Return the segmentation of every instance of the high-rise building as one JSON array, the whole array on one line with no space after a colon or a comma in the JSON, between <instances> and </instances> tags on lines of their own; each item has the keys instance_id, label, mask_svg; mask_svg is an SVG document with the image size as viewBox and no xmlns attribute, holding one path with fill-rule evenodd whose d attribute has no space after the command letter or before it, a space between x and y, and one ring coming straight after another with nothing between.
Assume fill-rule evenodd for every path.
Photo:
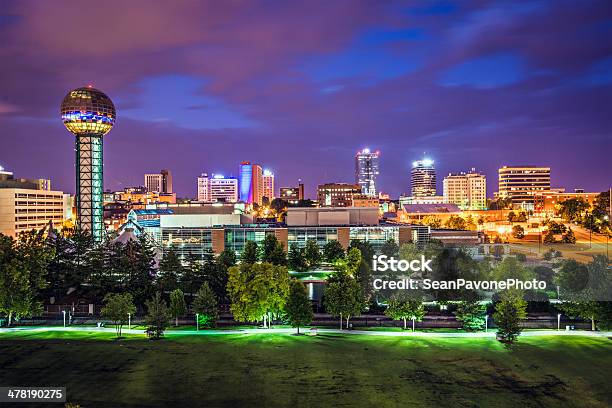
<instances>
[{"instance_id":1,"label":"high-rise building","mask_svg":"<svg viewBox=\"0 0 612 408\"><path fill-rule=\"evenodd\" d=\"M529 208L533 207L536 194L551 190L550 175L550 167L524 166L504 166L498 170L498 191L496 196L500 198L510 198L513 204Z\"/></svg>"},{"instance_id":2,"label":"high-rise building","mask_svg":"<svg viewBox=\"0 0 612 408\"><path fill-rule=\"evenodd\" d=\"M240 163L240 174L239 178L240 184L240 201L248 203L257 203L261 206L263 194L263 174L262 167L256 164L252 164L247 161Z\"/></svg>"},{"instance_id":3,"label":"high-rise building","mask_svg":"<svg viewBox=\"0 0 612 408\"><path fill-rule=\"evenodd\" d=\"M76 167L76 201L78 225L81 229L89 231L97 242L102 240L104 234L103 211L103 138L112 128L116 119L115 107L109 97L102 92L90 86L76 89L69 92L62 101L61 110L61 115L64 125L75 137Z\"/></svg>"},{"instance_id":4,"label":"high-rise building","mask_svg":"<svg viewBox=\"0 0 612 408\"><path fill-rule=\"evenodd\" d=\"M338 183L326 183L318 186L317 193L317 198L320 206L343 207L348 207L353 205L353 196L361 196L361 188L358 184Z\"/></svg>"},{"instance_id":5,"label":"high-rise building","mask_svg":"<svg viewBox=\"0 0 612 408\"><path fill-rule=\"evenodd\" d=\"M423 160L417 160L412 163L411 178L411 195L414 197L419 197L436 196L436 178L434 161L425 157Z\"/></svg>"},{"instance_id":6,"label":"high-rise building","mask_svg":"<svg viewBox=\"0 0 612 408\"><path fill-rule=\"evenodd\" d=\"M224 202L233 203L238 201L238 181L236 178L232 177L227 178L220 174L213 174L210 178L205 172L198 178L198 201L207 202Z\"/></svg>"},{"instance_id":7,"label":"high-rise building","mask_svg":"<svg viewBox=\"0 0 612 408\"><path fill-rule=\"evenodd\" d=\"M262 181L263 179L263 197L267 197L270 202L275 198L275 186L274 182L275 178L274 174L270 170L266 169L263 172Z\"/></svg>"},{"instance_id":8,"label":"high-rise building","mask_svg":"<svg viewBox=\"0 0 612 408\"><path fill-rule=\"evenodd\" d=\"M168 193L172 193L172 176L169 170L164 169L159 172L161 173L147 174L144 175L145 181L145 186L149 192Z\"/></svg>"},{"instance_id":9,"label":"high-rise building","mask_svg":"<svg viewBox=\"0 0 612 408\"><path fill-rule=\"evenodd\" d=\"M365 148L362 150L357 152L355 159L355 183L361 187L362 194L372 197L376 197L378 192L376 184L377 178L379 174L379 159L380 153L379 151L371 152L369 148Z\"/></svg>"},{"instance_id":10,"label":"high-rise building","mask_svg":"<svg viewBox=\"0 0 612 408\"><path fill-rule=\"evenodd\" d=\"M211 202L210 193L210 179L207 173L202 173L197 179L197 201L206 202Z\"/></svg>"},{"instance_id":11,"label":"high-rise building","mask_svg":"<svg viewBox=\"0 0 612 408\"><path fill-rule=\"evenodd\" d=\"M486 175L475 172L474 168L468 173L463 172L459 174L449 174L443 181L443 194L445 203L456 204L461 210L481 210L486 209Z\"/></svg>"}]
</instances>

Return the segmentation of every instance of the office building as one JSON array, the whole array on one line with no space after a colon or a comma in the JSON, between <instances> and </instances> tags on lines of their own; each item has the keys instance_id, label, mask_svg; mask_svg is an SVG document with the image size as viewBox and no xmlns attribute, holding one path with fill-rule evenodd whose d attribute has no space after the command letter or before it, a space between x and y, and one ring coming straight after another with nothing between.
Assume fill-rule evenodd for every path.
<instances>
[{"instance_id":1,"label":"office building","mask_svg":"<svg viewBox=\"0 0 612 408\"><path fill-rule=\"evenodd\" d=\"M79 228L90 232L96 241L101 241L104 235L103 208L103 138L112 128L116 119L116 113L114 105L107 95L90 86L72 90L64 98L61 105L61 117L64 125L75 137L76 169L76 197L77 219Z\"/></svg>"},{"instance_id":2,"label":"office building","mask_svg":"<svg viewBox=\"0 0 612 408\"><path fill-rule=\"evenodd\" d=\"M153 192L164 193L168 194L173 192L172 181L172 176L169 170L164 169L159 172L161 173L153 174L145 174L144 178L145 180L145 186L149 192Z\"/></svg>"},{"instance_id":3,"label":"office building","mask_svg":"<svg viewBox=\"0 0 612 408\"><path fill-rule=\"evenodd\" d=\"M414 197L421 197L436 196L436 178L434 161L425 157L423 160L417 160L412 163L411 178L411 195Z\"/></svg>"},{"instance_id":4,"label":"office building","mask_svg":"<svg viewBox=\"0 0 612 408\"><path fill-rule=\"evenodd\" d=\"M263 182L263 197L267 197L270 202L275 198L275 186L274 182L275 178L274 174L270 170L266 169L263 172L262 180Z\"/></svg>"},{"instance_id":5,"label":"office building","mask_svg":"<svg viewBox=\"0 0 612 408\"><path fill-rule=\"evenodd\" d=\"M247 161L240 163L239 182L240 193L239 195L240 201L251 204L255 203L261 206L263 194L263 174L262 167L256 164L252 164Z\"/></svg>"},{"instance_id":6,"label":"office building","mask_svg":"<svg viewBox=\"0 0 612 408\"><path fill-rule=\"evenodd\" d=\"M64 220L70 218L72 202L69 195L62 192L50 190L50 180L42 179L33 180L25 179L15 179L12 172L5 171L0 165L0 233L16 238L20 233L34 229L39 230L47 226L50 221L60 226Z\"/></svg>"},{"instance_id":7,"label":"office building","mask_svg":"<svg viewBox=\"0 0 612 408\"><path fill-rule=\"evenodd\" d=\"M221 175L213 174L213 177L210 181L210 202L221 202L234 203L238 201L238 194L239 188L237 179L233 177L225 177Z\"/></svg>"},{"instance_id":8,"label":"office building","mask_svg":"<svg viewBox=\"0 0 612 408\"><path fill-rule=\"evenodd\" d=\"M372 197L376 197L378 192L376 184L377 178L379 174L379 159L380 153L379 151L371 152L369 148L365 148L362 150L357 152L355 159L355 183L361 187L362 194Z\"/></svg>"},{"instance_id":9,"label":"office building","mask_svg":"<svg viewBox=\"0 0 612 408\"><path fill-rule=\"evenodd\" d=\"M234 203L238 201L238 195L239 191L238 186L238 180L233 177L225 177L220 174L213 174L210 178L205 172L198 178L198 201L203 202L221 202Z\"/></svg>"},{"instance_id":10,"label":"office building","mask_svg":"<svg viewBox=\"0 0 612 408\"><path fill-rule=\"evenodd\" d=\"M202 173L197 179L197 201L204 202L211 202L211 198L210 194L211 194L210 179L207 173Z\"/></svg>"},{"instance_id":11,"label":"office building","mask_svg":"<svg viewBox=\"0 0 612 408\"><path fill-rule=\"evenodd\" d=\"M288 204L293 205L297 205L300 200L304 200L304 185L300 182L297 187L280 187L280 198L287 202Z\"/></svg>"},{"instance_id":12,"label":"office building","mask_svg":"<svg viewBox=\"0 0 612 408\"><path fill-rule=\"evenodd\" d=\"M317 198L320 206L325 207L349 207L353 205L353 196L361 196L361 188L358 184L338 183L326 183L318 186L317 193Z\"/></svg>"},{"instance_id":13,"label":"office building","mask_svg":"<svg viewBox=\"0 0 612 408\"><path fill-rule=\"evenodd\" d=\"M498 170L498 191L496 196L500 198L510 198L515 206L533 210L534 208L536 194L540 194L551 190L550 173L550 167L524 166L504 166Z\"/></svg>"},{"instance_id":14,"label":"office building","mask_svg":"<svg viewBox=\"0 0 612 408\"><path fill-rule=\"evenodd\" d=\"M486 201L486 175L475 172L473 168L469 173L449 174L443 181L443 191L444 203L456 204L462 210L483 210L487 208Z\"/></svg>"}]
</instances>

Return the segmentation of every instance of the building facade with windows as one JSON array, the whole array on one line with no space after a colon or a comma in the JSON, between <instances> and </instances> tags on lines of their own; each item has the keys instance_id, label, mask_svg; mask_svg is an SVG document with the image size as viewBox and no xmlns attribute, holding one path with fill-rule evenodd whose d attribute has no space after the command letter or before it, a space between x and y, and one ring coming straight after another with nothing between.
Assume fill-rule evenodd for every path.
<instances>
[{"instance_id":1,"label":"building facade with windows","mask_svg":"<svg viewBox=\"0 0 612 408\"><path fill-rule=\"evenodd\" d=\"M164 169L159 172L161 173L153 174L144 174L144 180L146 189L150 192L167 193L173 193L172 176L169 170Z\"/></svg>"},{"instance_id":2,"label":"building facade with windows","mask_svg":"<svg viewBox=\"0 0 612 408\"><path fill-rule=\"evenodd\" d=\"M238 196L239 192L237 179L232 177L225 177L219 174L213 174L210 178L205 172L198 178L198 192L197 199L201 202L221 202L234 203L238 201Z\"/></svg>"},{"instance_id":3,"label":"building facade with windows","mask_svg":"<svg viewBox=\"0 0 612 408\"><path fill-rule=\"evenodd\" d=\"M498 191L496 196L500 198L510 198L514 205L533 210L537 195L551 190L550 167L526 166L504 166L498 170Z\"/></svg>"},{"instance_id":4,"label":"building facade with windows","mask_svg":"<svg viewBox=\"0 0 612 408\"><path fill-rule=\"evenodd\" d=\"M255 203L261 206L263 194L263 171L261 166L256 164L251 164L251 162L246 161L240 163L239 180L239 185L240 190L239 200L250 204Z\"/></svg>"},{"instance_id":5,"label":"building facade with windows","mask_svg":"<svg viewBox=\"0 0 612 408\"><path fill-rule=\"evenodd\" d=\"M325 207L349 207L353 205L353 196L361 196L361 188L358 184L338 183L326 183L318 186L317 193L317 198L320 206Z\"/></svg>"},{"instance_id":6,"label":"building facade with windows","mask_svg":"<svg viewBox=\"0 0 612 408\"><path fill-rule=\"evenodd\" d=\"M414 161L412 164L411 175L411 195L414 197L421 197L436 196L436 180L435 165L433 160L425 158L426 159Z\"/></svg>"},{"instance_id":7,"label":"building facade with windows","mask_svg":"<svg viewBox=\"0 0 612 408\"><path fill-rule=\"evenodd\" d=\"M486 195L486 175L478 173L473 169L469 173L449 174L443 181L443 191L444 203L456 204L461 210L483 210L487 208Z\"/></svg>"},{"instance_id":8,"label":"building facade with windows","mask_svg":"<svg viewBox=\"0 0 612 408\"><path fill-rule=\"evenodd\" d=\"M370 197L377 197L378 192L376 183L379 175L379 162L380 152L378 151L373 152L369 148L365 148L362 150L357 152L355 159L355 183L359 185L361 189L361 193Z\"/></svg>"},{"instance_id":9,"label":"building facade with windows","mask_svg":"<svg viewBox=\"0 0 612 408\"><path fill-rule=\"evenodd\" d=\"M275 176L270 170L264 169L262 178L263 186L263 190L262 197L267 197L270 202L275 198Z\"/></svg>"}]
</instances>

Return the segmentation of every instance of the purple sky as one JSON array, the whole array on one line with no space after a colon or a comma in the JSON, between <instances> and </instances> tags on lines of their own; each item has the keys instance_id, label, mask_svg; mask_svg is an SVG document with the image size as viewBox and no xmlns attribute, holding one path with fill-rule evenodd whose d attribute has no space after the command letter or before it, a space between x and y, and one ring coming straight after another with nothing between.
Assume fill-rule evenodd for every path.
<instances>
[{"instance_id":1,"label":"purple sky","mask_svg":"<svg viewBox=\"0 0 612 408\"><path fill-rule=\"evenodd\" d=\"M354 154L363 147L381 150L380 189L394 196L409 191L409 164L425 153L436 161L440 188L443 175L475 168L487 173L489 196L495 191L498 166L531 164L552 166L552 186L604 191L612 184L612 4L608 1L470 2L270 1L181 1L173 2L107 1L2 1L0 8L0 164L20 177L51 177L53 188L74 192L74 142L59 120L59 104L69 89L92 84L113 98L118 111L117 124L105 140L105 187L112 190L143 183L143 174L169 167L179 196L195 196L197 175L203 171L237 175L239 161L249 160L275 171L278 186L293 185L302 177L310 195L317 183L337 181L354 182Z\"/></svg>"}]
</instances>

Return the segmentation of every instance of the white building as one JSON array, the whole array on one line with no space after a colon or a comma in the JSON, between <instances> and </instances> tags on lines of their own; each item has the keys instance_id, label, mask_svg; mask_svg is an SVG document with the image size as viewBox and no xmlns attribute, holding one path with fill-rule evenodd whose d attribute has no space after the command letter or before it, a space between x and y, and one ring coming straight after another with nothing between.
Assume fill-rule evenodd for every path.
<instances>
[{"instance_id":1,"label":"white building","mask_svg":"<svg viewBox=\"0 0 612 408\"><path fill-rule=\"evenodd\" d=\"M267 197L271 202L275 195L275 186L274 182L275 176L271 171L267 169L263 171L263 197Z\"/></svg>"},{"instance_id":2,"label":"white building","mask_svg":"<svg viewBox=\"0 0 612 408\"><path fill-rule=\"evenodd\" d=\"M473 168L469 173L449 174L443 181L443 191L444 203L455 204L462 210L481 210L486 209L486 175L475 172Z\"/></svg>"},{"instance_id":3,"label":"white building","mask_svg":"<svg viewBox=\"0 0 612 408\"><path fill-rule=\"evenodd\" d=\"M197 178L197 201L204 202L211 202L210 193L211 193L210 184L210 179L207 173L202 173L200 177Z\"/></svg>"},{"instance_id":4,"label":"white building","mask_svg":"<svg viewBox=\"0 0 612 408\"><path fill-rule=\"evenodd\" d=\"M197 200L203 202L228 202L233 203L238 201L238 196L239 192L238 187L238 179L231 177L227 178L219 174L213 174L210 178L205 172L198 179L198 193Z\"/></svg>"}]
</instances>

